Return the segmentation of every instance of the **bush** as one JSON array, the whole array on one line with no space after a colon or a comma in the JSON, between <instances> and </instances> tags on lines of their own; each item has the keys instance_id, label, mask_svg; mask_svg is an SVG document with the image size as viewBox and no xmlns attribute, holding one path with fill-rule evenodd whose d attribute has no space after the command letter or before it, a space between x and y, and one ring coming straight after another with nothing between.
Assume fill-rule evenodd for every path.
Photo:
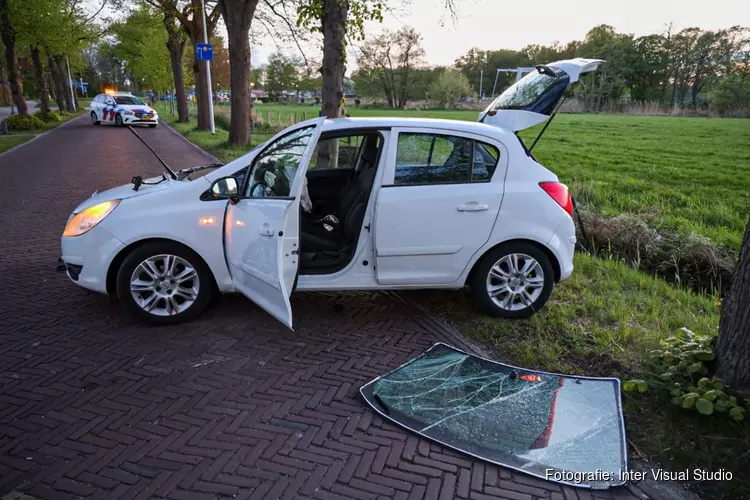
<instances>
[{"instance_id":1,"label":"bush","mask_svg":"<svg viewBox=\"0 0 750 500\"><path fill-rule=\"evenodd\" d=\"M629 380L623 384L623 391L628 392L646 392L650 385L670 394L672 403L688 410L694 410L703 415L710 415L716 413L726 413L735 421L743 421L747 405L739 394L734 394L716 377L708 378L714 369L715 349L715 338L696 334L683 327L678 333L660 342L660 349L653 351L652 356L654 368L653 378L649 382L642 380Z\"/></svg>"},{"instance_id":2,"label":"bush","mask_svg":"<svg viewBox=\"0 0 750 500\"><path fill-rule=\"evenodd\" d=\"M63 116L59 112L55 111L51 111L47 113L43 113L42 111L38 111L33 116L45 122L59 122L63 121Z\"/></svg>"},{"instance_id":3,"label":"bush","mask_svg":"<svg viewBox=\"0 0 750 500\"><path fill-rule=\"evenodd\" d=\"M4 120L7 125L9 130L29 130L37 128L41 128L44 126L44 122L35 116L29 116L11 115Z\"/></svg>"}]
</instances>

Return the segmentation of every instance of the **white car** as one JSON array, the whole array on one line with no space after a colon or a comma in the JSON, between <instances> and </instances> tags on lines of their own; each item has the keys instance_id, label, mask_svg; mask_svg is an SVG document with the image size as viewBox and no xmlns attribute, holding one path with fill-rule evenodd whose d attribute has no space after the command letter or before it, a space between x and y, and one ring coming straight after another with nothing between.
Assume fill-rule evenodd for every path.
<instances>
[{"instance_id":1,"label":"white car","mask_svg":"<svg viewBox=\"0 0 750 500\"><path fill-rule=\"evenodd\" d=\"M479 117L482 123L448 120L389 118L316 118L290 127L240 158L222 166L197 167L152 178L97 193L77 207L69 219L62 238L62 258L70 278L79 285L96 292L115 294L134 316L151 324L173 324L199 315L215 292L241 292L288 327L293 325L290 295L294 290L329 291L436 288L455 289L470 285L476 300L490 314L502 317L527 317L544 306L556 282L570 277L576 240L571 196L557 176L538 163L514 132L551 118L566 88L601 62L577 59L541 66L505 92Z\"/></svg>"},{"instance_id":2,"label":"white car","mask_svg":"<svg viewBox=\"0 0 750 500\"><path fill-rule=\"evenodd\" d=\"M94 125L100 125L101 123L112 124L119 126L139 124L145 124L152 128L156 127L158 123L158 116L157 112L138 97L126 92L112 92L98 95L92 100L89 107L91 120Z\"/></svg>"}]
</instances>

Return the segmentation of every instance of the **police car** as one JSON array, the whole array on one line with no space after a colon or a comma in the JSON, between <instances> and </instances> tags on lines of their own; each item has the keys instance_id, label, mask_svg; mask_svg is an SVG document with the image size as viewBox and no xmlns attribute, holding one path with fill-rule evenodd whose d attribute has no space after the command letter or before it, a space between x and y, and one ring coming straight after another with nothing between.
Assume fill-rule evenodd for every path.
<instances>
[{"instance_id":1,"label":"police car","mask_svg":"<svg viewBox=\"0 0 750 500\"><path fill-rule=\"evenodd\" d=\"M146 124L152 128L156 127L158 123L158 115L156 111L147 105L144 101L128 92L106 92L95 97L90 104L90 115L93 125L99 125L102 123L120 126L136 124Z\"/></svg>"}]
</instances>

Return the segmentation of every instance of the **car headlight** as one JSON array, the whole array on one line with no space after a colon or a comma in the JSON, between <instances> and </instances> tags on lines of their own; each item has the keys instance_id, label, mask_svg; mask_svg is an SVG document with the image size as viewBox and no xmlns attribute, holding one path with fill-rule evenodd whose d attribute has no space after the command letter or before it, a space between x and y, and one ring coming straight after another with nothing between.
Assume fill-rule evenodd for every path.
<instances>
[{"instance_id":1,"label":"car headlight","mask_svg":"<svg viewBox=\"0 0 750 500\"><path fill-rule=\"evenodd\" d=\"M127 115L131 115L135 114L131 111L126 111L128 110L124 111L124 114Z\"/></svg>"},{"instance_id":2,"label":"car headlight","mask_svg":"<svg viewBox=\"0 0 750 500\"><path fill-rule=\"evenodd\" d=\"M87 232L94 227L110 214L115 207L119 204L121 200L117 199L104 202L85 209L72 217L66 226L64 231L63 236L69 237L73 237L81 235Z\"/></svg>"}]
</instances>

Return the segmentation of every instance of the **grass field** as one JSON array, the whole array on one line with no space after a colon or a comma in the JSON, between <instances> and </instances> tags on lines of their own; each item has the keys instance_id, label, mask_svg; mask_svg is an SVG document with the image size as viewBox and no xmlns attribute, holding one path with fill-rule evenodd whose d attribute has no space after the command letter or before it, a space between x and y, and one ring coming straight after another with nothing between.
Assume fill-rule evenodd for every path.
<instances>
[{"instance_id":1,"label":"grass field","mask_svg":"<svg viewBox=\"0 0 750 500\"><path fill-rule=\"evenodd\" d=\"M653 214L652 223L685 231L695 231L722 245L738 249L750 205L750 124L749 120L598 115L560 115L534 151L536 158L571 186L579 201L595 212L614 215L624 212ZM490 318L478 312L467 292L411 292L410 296L465 334L489 345L497 359L516 365L565 373L621 377L625 379L640 376L648 369L649 351L682 326L700 334L716 335L720 313L716 296L701 295L674 286L619 262L577 253L572 278L557 287L546 307L529 320L511 321ZM666 466L670 470L689 468L724 468L735 473L733 482L701 485L701 497L739 498L750 489L750 423L738 424L723 417L707 418L677 409L655 394L633 395L625 393L624 398L631 457ZM188 138L226 161L245 153L247 148L227 148L227 132L218 128L216 136L194 130L195 122L173 125ZM406 111L350 109L352 116L386 116L391 115L476 120L475 111ZM294 112L300 121L304 110L310 118L318 113L310 106L256 105L255 110L265 119L270 111L273 124L280 118L287 125ZM259 144L270 136L255 134L253 144ZM535 131L522 134L529 144Z\"/></svg>"}]
</instances>

